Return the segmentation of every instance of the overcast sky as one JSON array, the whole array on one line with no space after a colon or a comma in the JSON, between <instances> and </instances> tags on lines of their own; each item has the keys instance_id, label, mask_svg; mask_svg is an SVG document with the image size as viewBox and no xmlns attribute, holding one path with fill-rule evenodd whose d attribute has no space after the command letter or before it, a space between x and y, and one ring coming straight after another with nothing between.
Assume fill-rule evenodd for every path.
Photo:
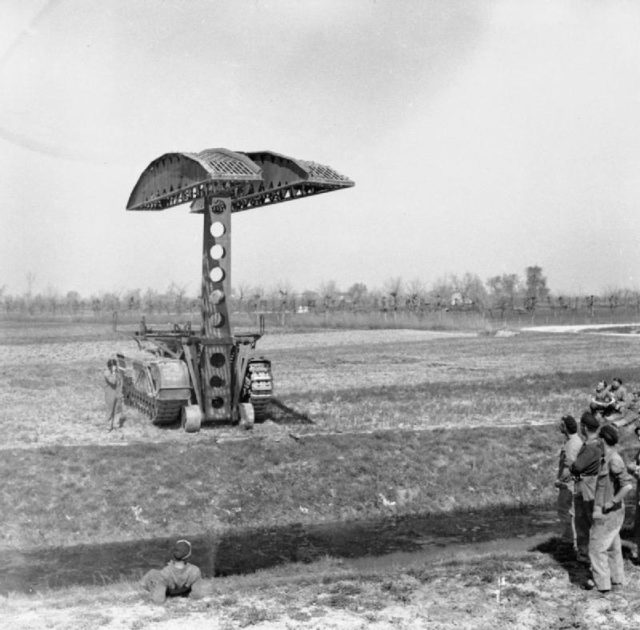
<instances>
[{"instance_id":1,"label":"overcast sky","mask_svg":"<svg viewBox=\"0 0 640 630\"><path fill-rule=\"evenodd\" d=\"M356 182L355 188L237 214L233 218L233 282L268 287L287 282L298 291L334 279L343 290L357 281L380 288L391 276L430 284L447 273L474 272L482 278L541 265L554 292L594 292L613 287L640 288L640 3L634 1L304 0L1 0L0 5L0 230L0 284L10 293L25 292L28 272L35 276L34 292L79 290L82 294L150 287L164 290L173 281L195 295L200 283L201 218L182 206L159 213L125 212L126 201L141 172L156 157L170 151L198 151L215 146L244 151L265 149L330 165Z\"/></svg>"}]
</instances>

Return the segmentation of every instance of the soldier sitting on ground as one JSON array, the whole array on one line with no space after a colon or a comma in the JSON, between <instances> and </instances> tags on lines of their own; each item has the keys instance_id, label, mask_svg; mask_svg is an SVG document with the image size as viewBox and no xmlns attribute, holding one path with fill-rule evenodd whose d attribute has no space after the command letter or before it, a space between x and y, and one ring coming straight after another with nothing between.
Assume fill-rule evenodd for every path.
<instances>
[{"instance_id":1,"label":"soldier sitting on ground","mask_svg":"<svg viewBox=\"0 0 640 630\"><path fill-rule=\"evenodd\" d=\"M611 422L619 428L629 425L638 419L638 404L637 395L630 394L622 383L621 378L615 377L612 381L609 387L609 392L614 400L614 407L612 412L605 416L607 420Z\"/></svg>"},{"instance_id":2,"label":"soldier sitting on ground","mask_svg":"<svg viewBox=\"0 0 640 630\"><path fill-rule=\"evenodd\" d=\"M590 411L600 422L612 413L615 413L615 400L609 389L607 382L601 379L597 384L593 395L590 400Z\"/></svg>"},{"instance_id":3,"label":"soldier sitting on ground","mask_svg":"<svg viewBox=\"0 0 640 630\"><path fill-rule=\"evenodd\" d=\"M191 554L191 545L188 541L183 539L176 542L172 552L172 558L162 570L152 569L143 576L141 583L142 588L149 593L150 599L155 603L160 604L164 602L167 597L180 596L185 597L200 598L206 596L205 583L202 578L200 569L196 565L186 562Z\"/></svg>"}]
</instances>

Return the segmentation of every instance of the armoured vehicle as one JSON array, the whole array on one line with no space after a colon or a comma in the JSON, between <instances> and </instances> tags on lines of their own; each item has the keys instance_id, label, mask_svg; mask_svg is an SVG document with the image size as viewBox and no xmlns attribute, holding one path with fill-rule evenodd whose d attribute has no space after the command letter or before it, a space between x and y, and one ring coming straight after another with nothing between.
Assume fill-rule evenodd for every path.
<instances>
[{"instance_id":1,"label":"armoured vehicle","mask_svg":"<svg viewBox=\"0 0 640 630\"><path fill-rule=\"evenodd\" d=\"M139 359L119 354L115 357L122 376L124 402L139 409L159 425L181 421L186 432L198 431L203 422L243 422L248 425L264 417L268 403L274 393L270 360L255 353L256 344L264 332L236 334L232 332L227 298L231 293L231 217L234 213L353 186L354 182L327 166L266 151L244 153L218 148L195 153L167 153L152 161L139 178L126 205L128 211L159 211L189 202L192 213L203 215L201 302L202 320L198 330L192 330L190 323L177 324L165 329L149 329L144 321L134 337L143 353Z\"/></svg>"}]
</instances>

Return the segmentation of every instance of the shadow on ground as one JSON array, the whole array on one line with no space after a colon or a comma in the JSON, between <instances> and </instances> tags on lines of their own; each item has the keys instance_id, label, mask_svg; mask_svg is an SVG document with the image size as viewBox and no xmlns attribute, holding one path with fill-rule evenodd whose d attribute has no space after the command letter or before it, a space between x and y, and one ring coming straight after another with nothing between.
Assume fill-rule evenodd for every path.
<instances>
[{"instance_id":1,"label":"shadow on ground","mask_svg":"<svg viewBox=\"0 0 640 630\"><path fill-rule=\"evenodd\" d=\"M549 508L538 506L521 506L516 508L507 505L472 511L458 511L445 514L419 514L388 517L365 521L306 524L297 523L267 528L247 528L237 531L208 532L188 536L193 546L193 562L200 566L206 577L248 573L287 562L310 562L328 556L350 558L382 555L400 551L416 552L462 544L533 535L548 532L554 527L555 515ZM157 538L104 544L3 552L0 556L0 593L60 587L76 584L103 584L124 579L138 579L147 569L162 566L168 559L174 538Z\"/></svg>"},{"instance_id":2,"label":"shadow on ground","mask_svg":"<svg viewBox=\"0 0 640 630\"><path fill-rule=\"evenodd\" d=\"M550 555L556 562L566 570L571 583L580 586L584 585L591 576L589 565L576 560L576 556L571 545L565 543L556 537L553 537L532 549L541 553ZM626 527L621 532L623 556L637 562L636 549L634 538L633 527Z\"/></svg>"},{"instance_id":3,"label":"shadow on ground","mask_svg":"<svg viewBox=\"0 0 640 630\"><path fill-rule=\"evenodd\" d=\"M280 399L275 398L271 400L267 410L268 418L278 424L286 425L307 424L314 424L313 422L306 413L301 413L283 403Z\"/></svg>"}]
</instances>

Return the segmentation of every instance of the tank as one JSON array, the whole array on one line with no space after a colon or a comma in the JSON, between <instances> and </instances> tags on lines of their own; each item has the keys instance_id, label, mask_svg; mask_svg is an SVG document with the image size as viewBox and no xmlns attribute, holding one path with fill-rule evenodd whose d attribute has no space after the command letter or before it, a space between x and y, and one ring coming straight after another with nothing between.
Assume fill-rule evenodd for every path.
<instances>
[{"instance_id":1,"label":"tank","mask_svg":"<svg viewBox=\"0 0 640 630\"><path fill-rule=\"evenodd\" d=\"M167 153L153 160L141 174L130 195L127 205L127 211L158 211L188 203L193 215L203 215L201 298L202 321L197 334L188 322L165 329L149 330L144 319L134 338L143 352L143 358L129 358L119 354L116 360L122 373L124 402L139 409L159 425L181 421L186 431L198 431L203 422L240 422L247 426L266 417L273 394L272 362L254 350L263 332L233 335L227 298L231 293L231 218L234 213L307 197L353 186L354 182L325 165L293 158L269 151L241 152L215 147L196 153Z\"/></svg>"}]
</instances>

